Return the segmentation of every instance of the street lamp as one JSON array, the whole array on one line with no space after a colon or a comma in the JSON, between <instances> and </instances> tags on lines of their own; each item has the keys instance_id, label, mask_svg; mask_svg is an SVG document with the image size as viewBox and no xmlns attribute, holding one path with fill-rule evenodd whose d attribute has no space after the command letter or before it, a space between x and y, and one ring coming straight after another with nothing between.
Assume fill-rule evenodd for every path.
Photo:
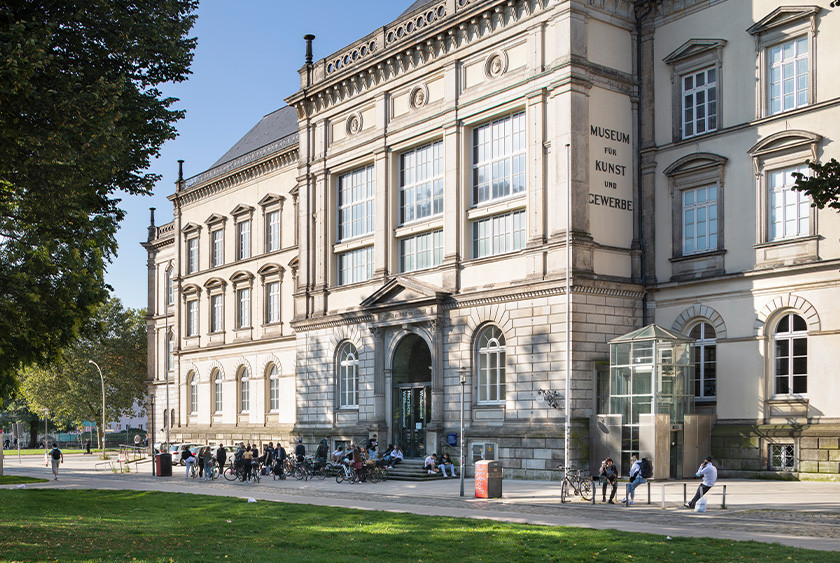
<instances>
[{"instance_id":1,"label":"street lamp","mask_svg":"<svg viewBox=\"0 0 840 563\"><path fill-rule=\"evenodd\" d=\"M92 360L88 360L88 363L93 364L97 369L99 373L101 381L102 397L102 429L101 433L102 445L102 455L104 460L105 454L105 395L104 378L101 369L97 363Z\"/></svg>"},{"instance_id":2,"label":"street lamp","mask_svg":"<svg viewBox=\"0 0 840 563\"><path fill-rule=\"evenodd\" d=\"M459 436L460 448L460 496L464 498L464 476L465 468L464 445L464 392L468 368L462 367L457 370L459 376L460 390L460 432Z\"/></svg>"}]
</instances>

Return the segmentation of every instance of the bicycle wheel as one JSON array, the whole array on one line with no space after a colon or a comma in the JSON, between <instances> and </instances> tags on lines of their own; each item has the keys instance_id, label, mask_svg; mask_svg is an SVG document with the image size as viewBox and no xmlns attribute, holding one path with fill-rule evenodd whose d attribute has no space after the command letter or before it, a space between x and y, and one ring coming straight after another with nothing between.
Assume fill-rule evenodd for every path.
<instances>
[{"instance_id":1,"label":"bicycle wheel","mask_svg":"<svg viewBox=\"0 0 840 563\"><path fill-rule=\"evenodd\" d=\"M591 501L593 492L592 484L590 480L582 480L580 488L580 495L584 500Z\"/></svg>"},{"instance_id":2,"label":"bicycle wheel","mask_svg":"<svg viewBox=\"0 0 840 563\"><path fill-rule=\"evenodd\" d=\"M344 480L345 478L344 471L340 469L336 476L336 482L338 483L342 483Z\"/></svg>"},{"instance_id":3,"label":"bicycle wheel","mask_svg":"<svg viewBox=\"0 0 840 563\"><path fill-rule=\"evenodd\" d=\"M570 496L570 492L571 488L570 484L567 478L564 479L561 486L561 503L565 503L567 498Z\"/></svg>"},{"instance_id":4,"label":"bicycle wheel","mask_svg":"<svg viewBox=\"0 0 840 563\"><path fill-rule=\"evenodd\" d=\"M237 474L233 467L234 466L229 466L224 470L223 474L224 478L229 481L233 481L237 479Z\"/></svg>"},{"instance_id":5,"label":"bicycle wheel","mask_svg":"<svg viewBox=\"0 0 840 563\"><path fill-rule=\"evenodd\" d=\"M295 466L293 475L296 480L303 480L306 475L306 473L305 469L301 466Z\"/></svg>"},{"instance_id":6,"label":"bicycle wheel","mask_svg":"<svg viewBox=\"0 0 840 563\"><path fill-rule=\"evenodd\" d=\"M351 484L354 483L359 482L359 479L358 474L355 469L350 468L350 475L349 479L348 479Z\"/></svg>"},{"instance_id":7,"label":"bicycle wheel","mask_svg":"<svg viewBox=\"0 0 840 563\"><path fill-rule=\"evenodd\" d=\"M211 473L211 477L213 481L219 478L219 469L217 466L213 466Z\"/></svg>"},{"instance_id":8,"label":"bicycle wheel","mask_svg":"<svg viewBox=\"0 0 840 563\"><path fill-rule=\"evenodd\" d=\"M254 482L259 483L260 479L260 470L256 467L252 472L252 479Z\"/></svg>"},{"instance_id":9,"label":"bicycle wheel","mask_svg":"<svg viewBox=\"0 0 840 563\"><path fill-rule=\"evenodd\" d=\"M381 473L377 468L376 470L375 468L368 471L368 479L373 483L378 483L381 479Z\"/></svg>"}]
</instances>

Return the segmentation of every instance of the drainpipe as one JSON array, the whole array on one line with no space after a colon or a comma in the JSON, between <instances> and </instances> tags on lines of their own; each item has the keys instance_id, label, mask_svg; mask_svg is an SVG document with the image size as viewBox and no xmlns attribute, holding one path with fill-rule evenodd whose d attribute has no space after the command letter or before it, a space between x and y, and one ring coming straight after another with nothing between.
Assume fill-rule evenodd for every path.
<instances>
[{"instance_id":1,"label":"drainpipe","mask_svg":"<svg viewBox=\"0 0 840 563\"><path fill-rule=\"evenodd\" d=\"M647 306L648 298L647 287L645 238L643 228L643 217L641 201L643 201L642 182L642 97L642 29L643 21L652 11L655 0L643 0L635 5L636 58L637 94L638 98L637 121L637 185L637 203L636 210L639 238L641 285L645 288L642 300L642 326L647 326L648 322L647 315ZM644 4L644 11L639 10Z\"/></svg>"}]
</instances>

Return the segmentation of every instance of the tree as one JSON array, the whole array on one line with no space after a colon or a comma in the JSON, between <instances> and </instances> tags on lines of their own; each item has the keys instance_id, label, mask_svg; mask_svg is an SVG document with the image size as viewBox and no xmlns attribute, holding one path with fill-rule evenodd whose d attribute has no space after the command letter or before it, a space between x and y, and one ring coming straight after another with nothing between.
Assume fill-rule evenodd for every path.
<instances>
[{"instance_id":1,"label":"tree","mask_svg":"<svg viewBox=\"0 0 840 563\"><path fill-rule=\"evenodd\" d=\"M794 189L806 193L811 199L813 205L820 210L827 206L831 208L840 210L840 162L833 158L824 164L813 163L809 160L805 162L814 173L809 176L795 171L793 175L796 181Z\"/></svg>"},{"instance_id":2,"label":"tree","mask_svg":"<svg viewBox=\"0 0 840 563\"><path fill-rule=\"evenodd\" d=\"M20 377L20 391L32 411L41 412L49 408L50 418L58 424L79 424L86 420L102 421L101 381L98 370L88 360L93 360L101 367L105 383L106 405L106 420L114 420L130 412L137 402L142 403L146 393L146 378L147 342L144 310L125 309L117 298L112 298L97 308L89 330L64 350L59 360L42 366L31 366L23 370Z\"/></svg>"},{"instance_id":3,"label":"tree","mask_svg":"<svg viewBox=\"0 0 840 563\"><path fill-rule=\"evenodd\" d=\"M103 271L116 251L115 231L124 214L115 195L120 189L131 194L149 194L159 176L144 172L164 142L176 135L174 124L185 112L172 108L177 99L162 96L159 85L186 80L196 40L187 36L195 20L196 0L18 0L0 4L0 265L0 396L11 396L16 386L15 374L27 364L55 360L60 349L79 335L80 329L108 296Z\"/></svg>"}]
</instances>

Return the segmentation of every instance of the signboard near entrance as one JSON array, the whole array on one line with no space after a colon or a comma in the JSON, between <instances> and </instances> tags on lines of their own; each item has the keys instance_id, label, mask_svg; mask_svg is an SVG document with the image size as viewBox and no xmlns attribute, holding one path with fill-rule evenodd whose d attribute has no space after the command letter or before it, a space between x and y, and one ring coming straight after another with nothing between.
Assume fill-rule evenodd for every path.
<instances>
[{"instance_id":1,"label":"signboard near entrance","mask_svg":"<svg viewBox=\"0 0 840 563\"><path fill-rule=\"evenodd\" d=\"M457 433L448 433L447 436L447 445L453 447L459 446L458 445L458 437Z\"/></svg>"}]
</instances>

